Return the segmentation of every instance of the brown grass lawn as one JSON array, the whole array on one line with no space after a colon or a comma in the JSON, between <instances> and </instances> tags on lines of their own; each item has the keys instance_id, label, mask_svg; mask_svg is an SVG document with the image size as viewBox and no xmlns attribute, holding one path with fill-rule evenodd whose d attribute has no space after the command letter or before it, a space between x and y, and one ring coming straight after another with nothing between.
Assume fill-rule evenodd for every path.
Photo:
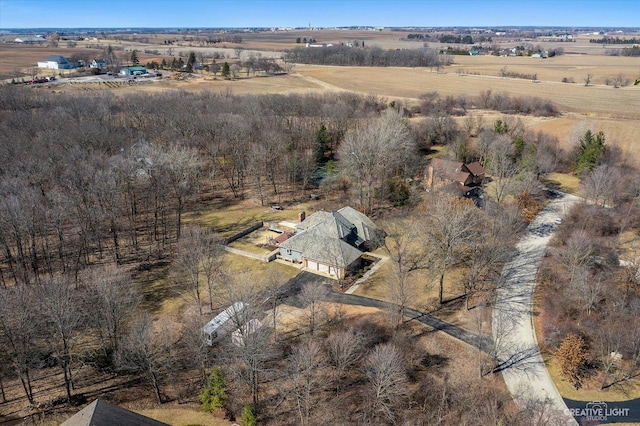
<instances>
[{"instance_id":1,"label":"brown grass lawn","mask_svg":"<svg viewBox=\"0 0 640 426\"><path fill-rule=\"evenodd\" d=\"M426 270L415 272L411 278L415 291L415 296L407 306L422 311L429 311L439 310L438 303L438 278L433 271ZM393 302L392 298L390 294L389 284L393 279L393 267L390 260L388 261L363 283L357 289L354 293L360 295L376 299ZM461 295L461 291L458 284L464 271L454 268L446 272L445 277L443 295L445 300L453 299ZM450 310L447 309L440 311L440 314L449 315Z\"/></svg>"},{"instance_id":2,"label":"brown grass lawn","mask_svg":"<svg viewBox=\"0 0 640 426\"><path fill-rule=\"evenodd\" d=\"M622 383L618 386L613 386L605 390L600 390L602 378L601 374L586 380L582 388L577 390L568 382L561 378L559 365L553 357L546 356L545 362L556 387L562 396L570 399L582 401L623 401L638 398L640 397L640 379L636 379L628 382Z\"/></svg>"},{"instance_id":3,"label":"brown grass lawn","mask_svg":"<svg viewBox=\"0 0 640 426\"><path fill-rule=\"evenodd\" d=\"M165 423L175 426L200 425L203 426L226 426L235 424L236 423L217 417L211 413L201 413L197 407L188 408L174 407L158 408L135 410L139 413Z\"/></svg>"},{"instance_id":4,"label":"brown grass lawn","mask_svg":"<svg viewBox=\"0 0 640 426\"><path fill-rule=\"evenodd\" d=\"M573 193L577 193L579 188L580 181L578 177L571 175L563 173L554 173L549 174L545 179L544 183L550 186L558 189L564 192Z\"/></svg>"},{"instance_id":5,"label":"brown grass lawn","mask_svg":"<svg viewBox=\"0 0 640 426\"><path fill-rule=\"evenodd\" d=\"M279 234L264 227L258 229L251 233L229 244L230 247L261 255L265 255L272 251L271 249L259 246L268 244L269 239L277 237Z\"/></svg>"},{"instance_id":6,"label":"brown grass lawn","mask_svg":"<svg viewBox=\"0 0 640 426\"><path fill-rule=\"evenodd\" d=\"M283 210L272 210L270 206L261 206L259 200L253 199L248 199L234 203L218 202L199 207L194 211L184 215L185 224L192 223L207 227L224 237L229 237L259 222L278 222L282 221L297 222L300 211L306 211L307 216L322 208L324 204L317 202L304 202L293 205L282 205Z\"/></svg>"}]
</instances>

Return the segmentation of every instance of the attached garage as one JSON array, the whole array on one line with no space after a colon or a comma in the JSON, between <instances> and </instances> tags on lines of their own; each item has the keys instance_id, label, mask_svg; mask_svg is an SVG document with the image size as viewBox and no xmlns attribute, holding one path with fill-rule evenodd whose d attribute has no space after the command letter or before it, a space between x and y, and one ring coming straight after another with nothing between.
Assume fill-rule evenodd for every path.
<instances>
[{"instance_id":1,"label":"attached garage","mask_svg":"<svg viewBox=\"0 0 640 426\"><path fill-rule=\"evenodd\" d=\"M306 259L306 267L312 270L319 270L318 263L314 261Z\"/></svg>"},{"instance_id":2,"label":"attached garage","mask_svg":"<svg viewBox=\"0 0 640 426\"><path fill-rule=\"evenodd\" d=\"M305 266L309 269L314 271L318 271L324 273L334 276L338 276L340 269L317 261L305 259Z\"/></svg>"}]
</instances>

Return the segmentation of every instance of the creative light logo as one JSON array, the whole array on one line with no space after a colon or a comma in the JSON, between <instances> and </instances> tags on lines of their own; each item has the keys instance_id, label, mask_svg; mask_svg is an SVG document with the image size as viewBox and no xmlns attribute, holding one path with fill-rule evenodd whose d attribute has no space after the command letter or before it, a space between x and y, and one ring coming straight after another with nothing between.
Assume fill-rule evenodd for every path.
<instances>
[{"instance_id":1,"label":"creative light logo","mask_svg":"<svg viewBox=\"0 0 640 426\"><path fill-rule=\"evenodd\" d=\"M579 417L586 420L597 421L605 421L611 417L624 417L629 416L630 408L617 408L619 407L612 408L605 402L587 402L584 408L572 408L568 409L569 413L574 417Z\"/></svg>"}]
</instances>

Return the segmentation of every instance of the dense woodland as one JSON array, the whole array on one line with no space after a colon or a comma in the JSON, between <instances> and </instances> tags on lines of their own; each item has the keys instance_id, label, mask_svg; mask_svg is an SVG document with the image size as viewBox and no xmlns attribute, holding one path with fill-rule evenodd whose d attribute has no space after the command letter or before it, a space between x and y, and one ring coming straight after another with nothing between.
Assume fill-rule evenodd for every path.
<instances>
[{"instance_id":1,"label":"dense woodland","mask_svg":"<svg viewBox=\"0 0 640 426\"><path fill-rule=\"evenodd\" d=\"M418 108L375 97L350 94L237 96L229 92L73 95L51 94L26 87L0 87L0 359L0 384L18 378L29 404L44 403L36 399L31 376L46 367L61 370L66 397L56 402L83 402L73 388L81 366L97 374L113 372L145 380L159 404L169 400L194 401L214 364L224 367L225 407L237 415L250 403L263 421L275 424L412 423L442 425L515 423L536 418L539 424L553 424L553 417L541 400L516 410L509 395L496 386L490 353L480 354L453 378L439 372L446 362L437 348L417 348L412 327L402 326L395 311L386 322L345 320L339 313L319 310L322 288L302 288L308 314L296 338L279 340L276 333L249 333L244 345L207 348L200 337L204 309L210 313L240 299L259 309L277 309L273 277L232 276L221 267L219 237L209 229L183 225L183 216L197 205L217 198L233 202L249 196L264 204L303 201L311 190L332 194L372 215L385 216L394 275L387 288L400 312L411 303L417 290L415 272L429 268L440 288L451 266L465 270L459 291L469 309L488 302L519 231L541 206L545 195L539 180L552 171L577 171L597 209L612 205L624 213L638 193L637 177L601 134L582 133L573 152L562 151L552 136L527 132L515 114L487 124L467 112L474 108L503 108L508 112L558 114L552 103L485 92L477 99L441 97L436 93L425 94ZM424 172L423 154L429 153L434 144L445 145L448 157L461 161L480 161L493 178L491 195L480 210L471 201L427 193L420 182ZM174 290L188 296L193 305L178 318L154 318L133 275L150 271L159 264L169 264ZM626 306L637 306L637 290L616 285L617 297L594 298L579 315L601 315L623 301ZM585 263L573 265L570 283L605 270L612 251L590 245ZM625 357L639 356L628 343L620 344ZM609 176L631 176L636 185L622 184ZM551 347L566 333L547 333ZM639 225L626 223L603 235Z\"/></svg>"}]
</instances>

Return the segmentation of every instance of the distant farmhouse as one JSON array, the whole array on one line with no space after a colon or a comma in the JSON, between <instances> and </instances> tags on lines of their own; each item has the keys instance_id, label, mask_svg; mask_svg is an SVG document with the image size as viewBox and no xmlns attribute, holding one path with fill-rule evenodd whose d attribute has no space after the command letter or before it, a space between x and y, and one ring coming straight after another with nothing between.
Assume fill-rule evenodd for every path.
<instances>
[{"instance_id":1,"label":"distant farmhouse","mask_svg":"<svg viewBox=\"0 0 640 426\"><path fill-rule=\"evenodd\" d=\"M306 219L302 213L301 222L296 227L296 234L279 245L279 258L301 264L310 270L325 273L341 279L345 277L349 271L358 269L361 263L361 257L364 251L374 250L382 244L386 235L374 222L365 215L350 207L345 207L339 210L331 212L321 211L315 213Z\"/></svg>"},{"instance_id":2,"label":"distant farmhouse","mask_svg":"<svg viewBox=\"0 0 640 426\"><path fill-rule=\"evenodd\" d=\"M70 62L67 58L61 55L50 55L47 61L43 62L38 62L38 68L55 69L72 69L80 67L79 63L74 62Z\"/></svg>"},{"instance_id":3,"label":"distant farmhouse","mask_svg":"<svg viewBox=\"0 0 640 426\"><path fill-rule=\"evenodd\" d=\"M107 60L101 59L93 59L91 63L90 64L90 68L101 69L108 67L109 63Z\"/></svg>"}]
</instances>

